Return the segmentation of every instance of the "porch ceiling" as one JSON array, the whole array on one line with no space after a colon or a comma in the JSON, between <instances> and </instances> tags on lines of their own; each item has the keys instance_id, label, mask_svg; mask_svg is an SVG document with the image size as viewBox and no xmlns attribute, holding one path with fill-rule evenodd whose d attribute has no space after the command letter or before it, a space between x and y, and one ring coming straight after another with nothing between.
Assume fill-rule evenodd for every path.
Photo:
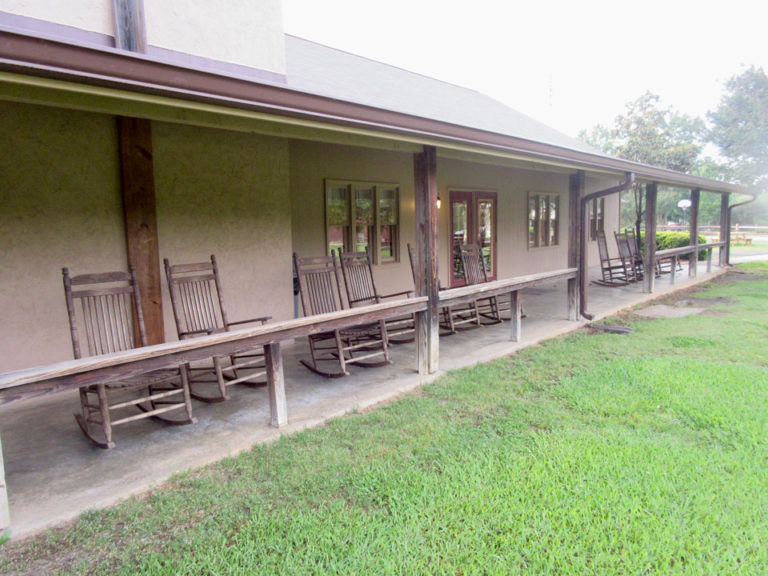
<instances>
[{"instance_id":1,"label":"porch ceiling","mask_svg":"<svg viewBox=\"0 0 768 576\"><path fill-rule=\"evenodd\" d=\"M250 131L285 137L413 152L419 151L425 145L435 146L443 156L504 165L511 164L531 168L580 169L595 173L620 176L633 171L639 179L684 188L697 188L718 193L745 192L734 185L600 155L440 121L307 93L281 85L203 71L158 61L143 55L99 47L84 46L8 31L0 31L0 97L7 100L241 131Z\"/></svg>"}]
</instances>

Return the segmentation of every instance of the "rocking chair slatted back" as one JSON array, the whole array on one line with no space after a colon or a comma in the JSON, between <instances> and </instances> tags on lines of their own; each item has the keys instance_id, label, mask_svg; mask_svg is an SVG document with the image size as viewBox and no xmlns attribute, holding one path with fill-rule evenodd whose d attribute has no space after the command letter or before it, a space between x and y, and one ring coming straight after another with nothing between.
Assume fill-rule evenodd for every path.
<instances>
[{"instance_id":1,"label":"rocking chair slatted back","mask_svg":"<svg viewBox=\"0 0 768 576\"><path fill-rule=\"evenodd\" d=\"M487 282L487 274L483 262L482 253L477 245L461 244L460 249L462 262L464 269L466 283L472 285Z\"/></svg>"},{"instance_id":2,"label":"rocking chair slatted back","mask_svg":"<svg viewBox=\"0 0 768 576\"><path fill-rule=\"evenodd\" d=\"M177 330L180 338L226 330L228 326L215 256L211 255L211 261L192 264L170 265L169 260L164 258L164 263Z\"/></svg>"},{"instance_id":3,"label":"rocking chair slatted back","mask_svg":"<svg viewBox=\"0 0 768 576\"><path fill-rule=\"evenodd\" d=\"M610 256L608 251L607 240L605 235L603 231L597 230L597 240L599 253L599 257L601 261L606 262L610 261Z\"/></svg>"},{"instance_id":4,"label":"rocking chair slatted back","mask_svg":"<svg viewBox=\"0 0 768 576\"><path fill-rule=\"evenodd\" d=\"M358 306L378 303L381 299L376 287L372 271L372 263L368 249L364 251L356 252L341 252L339 256L347 297L350 308Z\"/></svg>"},{"instance_id":5,"label":"rocking chair slatted back","mask_svg":"<svg viewBox=\"0 0 768 576\"><path fill-rule=\"evenodd\" d=\"M305 316L322 314L339 311L344 308L342 295L340 286L341 282L336 258L335 254L327 257L309 257L301 258L294 254L294 265L298 280L303 311Z\"/></svg>"},{"instance_id":6,"label":"rocking chair slatted back","mask_svg":"<svg viewBox=\"0 0 768 576\"><path fill-rule=\"evenodd\" d=\"M131 265L129 272L115 272L104 274L87 274L70 277L67 267L62 270L74 357L79 359L84 355L81 345L78 325L84 330L88 356L93 356L128 350L146 344L146 335L141 309L138 304L139 298L134 269Z\"/></svg>"},{"instance_id":7,"label":"rocking chair slatted back","mask_svg":"<svg viewBox=\"0 0 768 576\"><path fill-rule=\"evenodd\" d=\"M88 355L93 356L123 351L146 345L146 334L134 267L130 266L128 272L115 272L70 276L68 268L62 268L64 289L70 328L74 357L80 359L83 355L78 326L84 331ZM108 384L84 386L79 389L81 412L74 416L86 436L100 448L113 448L112 431L114 426L152 417L175 424L193 424L192 412L186 370L165 369L122 379ZM167 413L174 410L184 411L186 416L178 419L168 418ZM128 400L125 395L126 391L138 391L142 396ZM126 409L139 408L139 414L125 415Z\"/></svg>"}]
</instances>

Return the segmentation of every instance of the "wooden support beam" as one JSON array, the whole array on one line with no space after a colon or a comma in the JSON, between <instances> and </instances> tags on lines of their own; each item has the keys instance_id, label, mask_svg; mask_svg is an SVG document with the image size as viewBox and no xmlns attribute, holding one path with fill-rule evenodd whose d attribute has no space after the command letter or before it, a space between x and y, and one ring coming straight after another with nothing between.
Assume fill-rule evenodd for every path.
<instances>
[{"instance_id":1,"label":"wooden support beam","mask_svg":"<svg viewBox=\"0 0 768 576\"><path fill-rule=\"evenodd\" d=\"M577 268L579 264L580 242L579 235L581 219L580 210L580 201L585 189L585 173L582 169L570 176L569 185L569 212L568 235L568 255L567 268ZM569 319L576 322L579 318L579 283L577 277L567 281Z\"/></svg>"},{"instance_id":2,"label":"wooden support beam","mask_svg":"<svg viewBox=\"0 0 768 576\"><path fill-rule=\"evenodd\" d=\"M269 394L271 415L271 425L278 428L288 424L287 408L283 367L280 342L264 345L265 358L267 373L268 390Z\"/></svg>"},{"instance_id":3,"label":"wooden support beam","mask_svg":"<svg viewBox=\"0 0 768 576\"><path fill-rule=\"evenodd\" d=\"M152 142L150 121L136 118L118 117L117 119L125 233L128 262L135 267L140 293L148 344L158 344L164 342L164 328L155 197Z\"/></svg>"},{"instance_id":4,"label":"wooden support beam","mask_svg":"<svg viewBox=\"0 0 768 576\"><path fill-rule=\"evenodd\" d=\"M691 194L690 221L689 244L697 248L696 252L689 257L689 277L696 277L698 269L699 223L700 189L692 189Z\"/></svg>"},{"instance_id":5,"label":"wooden support beam","mask_svg":"<svg viewBox=\"0 0 768 576\"><path fill-rule=\"evenodd\" d=\"M519 291L515 291L510 294L511 333L511 340L515 342L519 342L521 338L522 326L521 327L522 313L522 301Z\"/></svg>"},{"instance_id":6,"label":"wooden support beam","mask_svg":"<svg viewBox=\"0 0 768 576\"><path fill-rule=\"evenodd\" d=\"M726 244L719 249L719 267L725 267L729 260L730 234L730 226L728 210L729 200L729 194L723 193L721 196L720 223L720 241Z\"/></svg>"},{"instance_id":7,"label":"wooden support beam","mask_svg":"<svg viewBox=\"0 0 768 576\"><path fill-rule=\"evenodd\" d=\"M438 371L439 361L439 291L437 250L438 222L436 164L436 149L432 146L424 146L423 152L414 155L415 213L417 258L418 262L417 294L428 298L427 311L417 314L417 324L416 337L419 374L430 374Z\"/></svg>"},{"instance_id":8,"label":"wooden support beam","mask_svg":"<svg viewBox=\"0 0 768 576\"><path fill-rule=\"evenodd\" d=\"M143 53L147 52L146 30L143 0L113 0L113 8L115 28L115 43L117 48L130 51Z\"/></svg>"},{"instance_id":9,"label":"wooden support beam","mask_svg":"<svg viewBox=\"0 0 768 576\"><path fill-rule=\"evenodd\" d=\"M2 445L0 440L0 535L1 537L3 532L10 527L10 516L8 496L7 488L5 480Z\"/></svg>"},{"instance_id":10,"label":"wooden support beam","mask_svg":"<svg viewBox=\"0 0 768 576\"><path fill-rule=\"evenodd\" d=\"M646 184L646 214L645 234L644 291L652 294L654 290L655 274L656 230L657 195L658 193L658 184L655 182Z\"/></svg>"}]
</instances>

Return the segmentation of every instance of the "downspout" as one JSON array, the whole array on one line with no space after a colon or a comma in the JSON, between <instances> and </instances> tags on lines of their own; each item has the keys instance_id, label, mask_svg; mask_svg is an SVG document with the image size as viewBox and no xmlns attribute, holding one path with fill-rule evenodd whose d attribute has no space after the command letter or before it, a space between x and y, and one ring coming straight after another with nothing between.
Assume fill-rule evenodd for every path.
<instances>
[{"instance_id":1,"label":"downspout","mask_svg":"<svg viewBox=\"0 0 768 576\"><path fill-rule=\"evenodd\" d=\"M754 202L757 198L756 194L749 194L745 193L743 194L751 196L751 198L747 200L734 204L728 207L727 214L727 221L725 238L726 244L725 248L726 250L726 265L730 265L730 233L732 210L737 207L742 206Z\"/></svg>"},{"instance_id":2,"label":"downspout","mask_svg":"<svg viewBox=\"0 0 768 576\"><path fill-rule=\"evenodd\" d=\"M595 317L587 311L588 260L587 254L585 216L587 204L592 200L598 198L622 192L630 188L634 183L636 178L634 172L627 172L625 181L619 185L591 193L582 198L580 204L580 212L579 216L580 220L579 257L579 277L580 311L581 315L588 320L592 320Z\"/></svg>"}]
</instances>

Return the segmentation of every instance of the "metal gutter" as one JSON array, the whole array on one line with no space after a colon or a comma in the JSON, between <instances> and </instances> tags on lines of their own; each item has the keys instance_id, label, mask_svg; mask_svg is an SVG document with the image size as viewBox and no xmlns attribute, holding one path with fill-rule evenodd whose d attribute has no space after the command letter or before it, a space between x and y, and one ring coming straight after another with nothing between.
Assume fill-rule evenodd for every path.
<instances>
[{"instance_id":1,"label":"metal gutter","mask_svg":"<svg viewBox=\"0 0 768 576\"><path fill-rule=\"evenodd\" d=\"M401 136L408 141L419 139L451 147L468 147L480 153L487 151L573 168L586 169L616 175L632 171L640 178L674 186L697 188L714 192L743 192L738 186L619 159L501 134L307 93L263 80L211 72L156 60L148 56L100 46L80 45L8 30L0 30L0 70L18 73L33 77L64 80L87 86L109 87L138 93L159 95L185 101L201 102L238 110L251 110L288 118L313 120L340 129L366 129L389 135Z\"/></svg>"},{"instance_id":2,"label":"metal gutter","mask_svg":"<svg viewBox=\"0 0 768 576\"><path fill-rule=\"evenodd\" d=\"M579 281L580 311L581 315L588 320L593 320L594 316L587 311L588 262L586 240L586 231L588 227L585 223L586 206L591 200L618 193L626 190L634 184L636 180L636 175L632 172L628 172L625 177L625 181L618 185L591 193L581 198L579 216L580 220L579 233Z\"/></svg>"}]
</instances>

